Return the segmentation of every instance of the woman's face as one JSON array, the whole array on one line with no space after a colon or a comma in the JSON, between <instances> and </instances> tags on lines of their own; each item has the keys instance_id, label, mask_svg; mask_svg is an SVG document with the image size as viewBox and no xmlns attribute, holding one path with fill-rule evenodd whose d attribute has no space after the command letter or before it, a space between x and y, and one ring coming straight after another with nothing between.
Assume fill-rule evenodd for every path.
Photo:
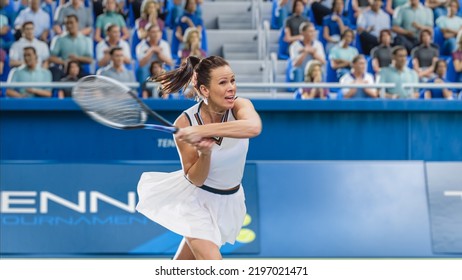
<instances>
[{"instance_id":1,"label":"woman's face","mask_svg":"<svg viewBox=\"0 0 462 280\"><path fill-rule=\"evenodd\" d=\"M344 38L343 39L346 45L350 45L352 43L353 39L353 34L351 32L347 32L344 36Z\"/></svg>"},{"instance_id":2,"label":"woman's face","mask_svg":"<svg viewBox=\"0 0 462 280\"><path fill-rule=\"evenodd\" d=\"M191 34L189 36L188 40L190 45L195 44L193 43L198 43L199 41L199 36L198 32L191 32Z\"/></svg>"},{"instance_id":3,"label":"woman's face","mask_svg":"<svg viewBox=\"0 0 462 280\"><path fill-rule=\"evenodd\" d=\"M197 7L195 0L189 0L187 6L186 5L186 10L191 13L195 12L196 10L196 5Z\"/></svg>"},{"instance_id":4,"label":"woman's face","mask_svg":"<svg viewBox=\"0 0 462 280\"><path fill-rule=\"evenodd\" d=\"M335 7L335 11L337 14L341 14L343 12L344 8L344 4L343 0L335 0L334 3Z\"/></svg>"},{"instance_id":5,"label":"woman's face","mask_svg":"<svg viewBox=\"0 0 462 280\"><path fill-rule=\"evenodd\" d=\"M149 15L156 12L157 8L155 3L153 2L149 2L147 5L146 10L148 15Z\"/></svg>"},{"instance_id":6,"label":"woman's face","mask_svg":"<svg viewBox=\"0 0 462 280\"><path fill-rule=\"evenodd\" d=\"M391 41L391 36L387 33L383 33L382 37L381 38L381 43L387 46L390 45Z\"/></svg>"},{"instance_id":7,"label":"woman's face","mask_svg":"<svg viewBox=\"0 0 462 280\"><path fill-rule=\"evenodd\" d=\"M439 77L443 77L445 76L447 71L447 67L446 63L440 62L439 62L437 66L436 71L435 71Z\"/></svg>"},{"instance_id":8,"label":"woman's face","mask_svg":"<svg viewBox=\"0 0 462 280\"><path fill-rule=\"evenodd\" d=\"M429 45L431 42L431 35L426 32L425 31L422 35L422 42L420 42L426 45Z\"/></svg>"},{"instance_id":9,"label":"woman's face","mask_svg":"<svg viewBox=\"0 0 462 280\"><path fill-rule=\"evenodd\" d=\"M211 72L210 86L207 89L203 84L201 87L201 93L205 95L208 99L209 104L217 107L217 108L225 110L233 108L236 94L236 89L235 76L233 71L229 66L225 65L214 69Z\"/></svg>"},{"instance_id":10,"label":"woman's face","mask_svg":"<svg viewBox=\"0 0 462 280\"><path fill-rule=\"evenodd\" d=\"M459 9L459 8L456 2L451 2L449 6L448 12L449 13L447 14L452 16L457 14Z\"/></svg>"},{"instance_id":11,"label":"woman's face","mask_svg":"<svg viewBox=\"0 0 462 280\"><path fill-rule=\"evenodd\" d=\"M319 65L315 65L312 70L311 77L312 81L313 80L317 77L322 77L322 71L320 66Z\"/></svg>"},{"instance_id":12,"label":"woman's face","mask_svg":"<svg viewBox=\"0 0 462 280\"><path fill-rule=\"evenodd\" d=\"M70 76L74 76L74 77L79 75L79 66L75 63L71 63L69 67L69 74Z\"/></svg>"},{"instance_id":13,"label":"woman's face","mask_svg":"<svg viewBox=\"0 0 462 280\"><path fill-rule=\"evenodd\" d=\"M298 14L302 14L305 8L304 4L303 3L303 2L298 1L295 6L294 13Z\"/></svg>"}]
</instances>

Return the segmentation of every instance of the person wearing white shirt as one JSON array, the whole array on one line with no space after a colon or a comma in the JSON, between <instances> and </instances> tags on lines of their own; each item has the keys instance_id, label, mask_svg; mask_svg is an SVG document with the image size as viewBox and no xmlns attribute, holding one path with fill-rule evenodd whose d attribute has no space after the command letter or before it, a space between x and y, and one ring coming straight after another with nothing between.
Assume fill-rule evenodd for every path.
<instances>
[{"instance_id":1,"label":"person wearing white shirt","mask_svg":"<svg viewBox=\"0 0 462 280\"><path fill-rule=\"evenodd\" d=\"M110 24L106 29L106 39L99 42L96 46L96 58L98 67L103 67L108 65L111 61L111 57L109 53L111 49L115 47L119 47L122 49L124 57L123 61L126 65L131 63L132 58L131 55L130 47L129 43L121 38L120 27L115 24Z\"/></svg>"},{"instance_id":2,"label":"person wearing white shirt","mask_svg":"<svg viewBox=\"0 0 462 280\"><path fill-rule=\"evenodd\" d=\"M358 55L353 58L351 72L346 74L342 76L340 80L340 84L348 85L349 84L374 84L374 79L372 74L366 72L366 58L362 55ZM377 90L374 88L343 88L341 90L343 98L351 98L349 99L358 98L377 98L378 96Z\"/></svg>"},{"instance_id":3,"label":"person wearing white shirt","mask_svg":"<svg viewBox=\"0 0 462 280\"><path fill-rule=\"evenodd\" d=\"M326 55L322 43L315 39L316 32L313 23L309 22L303 22L300 26L300 34L303 36L303 40L299 41L295 41L291 44L289 48L290 58L292 62L293 71L295 71L295 81L299 82L303 80L303 72L308 62L314 59L318 60L323 66L326 62Z\"/></svg>"},{"instance_id":4,"label":"person wearing white shirt","mask_svg":"<svg viewBox=\"0 0 462 280\"><path fill-rule=\"evenodd\" d=\"M50 51L48 46L45 42L41 41L34 37L34 31L35 27L33 22L27 20L22 26L22 37L18 41L14 42L10 49L9 53L10 59L10 67L17 67L24 64L24 57L23 53L25 47L31 46L35 48L38 58L38 65L40 65L44 68L48 68L48 59L50 55Z\"/></svg>"},{"instance_id":5,"label":"person wearing white shirt","mask_svg":"<svg viewBox=\"0 0 462 280\"><path fill-rule=\"evenodd\" d=\"M16 30L20 30L24 22L29 21L34 22L35 28L34 36L42 41L47 42L50 29L50 18L49 14L44 11L41 7L41 0L29 0L29 7L21 11L15 20L14 25Z\"/></svg>"},{"instance_id":6,"label":"person wearing white shirt","mask_svg":"<svg viewBox=\"0 0 462 280\"><path fill-rule=\"evenodd\" d=\"M158 25L150 25L147 29L148 34L146 39L142 40L136 47L136 57L139 63L139 67L137 75L138 80L145 80L149 75L149 66L152 62L157 60L162 62L162 63L170 66L174 65L171 53L171 48L168 42L162 39L162 32Z\"/></svg>"},{"instance_id":7,"label":"person wearing white shirt","mask_svg":"<svg viewBox=\"0 0 462 280\"><path fill-rule=\"evenodd\" d=\"M378 39L382 30L391 28L391 21L389 15L381 9L383 2L382 0L373 0L372 4L370 9L362 12L357 21L357 29L364 54L369 55L372 48L379 45Z\"/></svg>"}]
</instances>

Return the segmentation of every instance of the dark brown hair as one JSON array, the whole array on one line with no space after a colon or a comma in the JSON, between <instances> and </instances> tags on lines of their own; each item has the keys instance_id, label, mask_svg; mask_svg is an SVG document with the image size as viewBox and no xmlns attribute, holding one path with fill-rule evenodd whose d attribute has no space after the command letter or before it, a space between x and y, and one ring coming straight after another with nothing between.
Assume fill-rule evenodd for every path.
<instances>
[{"instance_id":1,"label":"dark brown hair","mask_svg":"<svg viewBox=\"0 0 462 280\"><path fill-rule=\"evenodd\" d=\"M229 66L228 62L221 57L217 56L211 56L207 58L201 59L195 56L189 56L178 69L167 72L159 76L155 81L158 82L162 85L162 89L164 93L168 94L177 92L182 89L185 90L191 81L196 72L196 82L194 86L196 90L200 93L200 86L204 84L205 88L210 86L211 75L211 71L222 66Z\"/></svg>"}]
</instances>

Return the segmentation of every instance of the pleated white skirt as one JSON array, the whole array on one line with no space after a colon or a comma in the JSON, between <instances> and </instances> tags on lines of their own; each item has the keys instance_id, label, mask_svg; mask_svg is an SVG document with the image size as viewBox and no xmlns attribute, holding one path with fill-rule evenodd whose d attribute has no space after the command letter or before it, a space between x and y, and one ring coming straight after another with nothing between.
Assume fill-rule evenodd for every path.
<instances>
[{"instance_id":1,"label":"pleated white skirt","mask_svg":"<svg viewBox=\"0 0 462 280\"><path fill-rule=\"evenodd\" d=\"M170 230L180 235L187 237L203 239L214 242L219 247L226 243L234 244L236 238L242 226L246 212L245 197L242 185L238 192L228 195L215 194L201 189L193 185L185 178L182 170L170 173L152 172L147 172L143 173L138 184L138 193L139 201L136 207L137 211L141 213L153 221Z\"/></svg>"}]
</instances>

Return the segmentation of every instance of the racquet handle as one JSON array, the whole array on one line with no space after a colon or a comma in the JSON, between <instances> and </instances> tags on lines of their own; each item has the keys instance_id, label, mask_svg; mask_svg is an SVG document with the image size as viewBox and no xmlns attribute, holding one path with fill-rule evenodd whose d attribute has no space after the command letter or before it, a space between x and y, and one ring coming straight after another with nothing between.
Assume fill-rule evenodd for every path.
<instances>
[{"instance_id":1,"label":"racquet handle","mask_svg":"<svg viewBox=\"0 0 462 280\"><path fill-rule=\"evenodd\" d=\"M149 129L164 132L175 134L175 132L176 134L179 130L180 129L174 126L166 126L151 124L144 124L144 129Z\"/></svg>"}]
</instances>

